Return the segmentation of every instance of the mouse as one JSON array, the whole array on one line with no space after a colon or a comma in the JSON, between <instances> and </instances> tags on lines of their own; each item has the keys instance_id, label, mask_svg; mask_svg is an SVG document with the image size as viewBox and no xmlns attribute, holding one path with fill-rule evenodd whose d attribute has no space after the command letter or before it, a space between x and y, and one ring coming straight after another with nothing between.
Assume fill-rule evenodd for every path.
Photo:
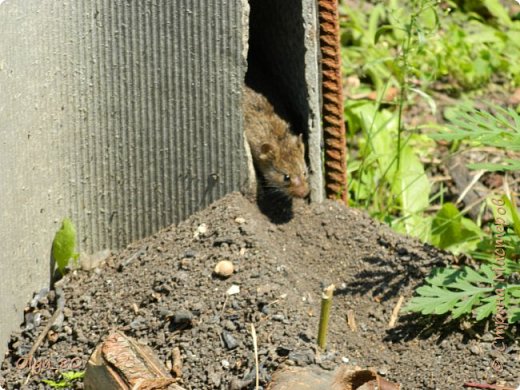
<instances>
[{"instance_id":1,"label":"mouse","mask_svg":"<svg viewBox=\"0 0 520 390\"><path fill-rule=\"evenodd\" d=\"M254 166L263 179L264 187L271 191L280 193L290 198L304 198L309 194L308 171L305 159L305 147L302 134L297 135L292 132L289 123L280 117L275 111L273 106L265 96L245 85L243 93L243 104L245 135L250 148Z\"/></svg>"}]
</instances>

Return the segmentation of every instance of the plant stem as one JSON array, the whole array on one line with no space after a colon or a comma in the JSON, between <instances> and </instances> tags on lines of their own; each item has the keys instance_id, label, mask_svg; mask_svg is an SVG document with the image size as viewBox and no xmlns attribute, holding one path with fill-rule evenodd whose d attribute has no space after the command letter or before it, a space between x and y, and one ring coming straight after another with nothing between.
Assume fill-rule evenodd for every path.
<instances>
[{"instance_id":1,"label":"plant stem","mask_svg":"<svg viewBox=\"0 0 520 390\"><path fill-rule=\"evenodd\" d=\"M320 317L318 335L318 346L323 350L325 350L330 312L332 301L333 293L335 286L332 284L323 290L322 296Z\"/></svg>"}]
</instances>

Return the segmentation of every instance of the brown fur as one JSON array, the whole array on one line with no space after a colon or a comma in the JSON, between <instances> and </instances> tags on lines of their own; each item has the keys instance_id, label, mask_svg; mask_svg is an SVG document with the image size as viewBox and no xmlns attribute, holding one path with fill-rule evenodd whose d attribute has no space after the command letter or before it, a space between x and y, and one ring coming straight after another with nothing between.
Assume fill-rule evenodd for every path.
<instances>
[{"instance_id":1,"label":"brown fur","mask_svg":"<svg viewBox=\"0 0 520 390\"><path fill-rule=\"evenodd\" d=\"M306 197L309 191L307 179L307 168L305 162L305 152L302 137L294 135L290 130L289 124L279 117L275 112L273 107L265 97L246 86L244 92L243 105L246 137L249 144L256 169L261 173L268 187L276 189L291 197Z\"/></svg>"}]
</instances>

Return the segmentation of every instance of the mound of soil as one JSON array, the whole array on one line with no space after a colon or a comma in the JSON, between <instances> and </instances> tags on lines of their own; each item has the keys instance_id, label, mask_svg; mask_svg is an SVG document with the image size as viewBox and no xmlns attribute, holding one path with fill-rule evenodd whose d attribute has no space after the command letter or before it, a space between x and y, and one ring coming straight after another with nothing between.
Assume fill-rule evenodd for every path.
<instances>
[{"instance_id":1,"label":"mound of soil","mask_svg":"<svg viewBox=\"0 0 520 390\"><path fill-rule=\"evenodd\" d=\"M7 389L29 388L46 388L41 379L56 378L58 373L67 370L57 364L74 360L81 370L96 345L114 328L149 345L170 368L173 348L180 347L183 365L181 385L188 389L253 389L255 373L251 325L255 326L258 338L261 383L265 386L276 369L284 365L318 365L326 369L334 369L340 364L374 367L379 373L409 389L460 389L465 381L514 384L520 369L519 348L514 343L504 352L493 350L493 335L448 322L445 318L427 319L414 315L401 315L395 327L389 329L388 322L400 295L409 298L433 266L449 263L449 256L416 240L398 235L385 226L370 219L365 213L331 202L309 205L295 204L293 218L285 224L274 224L242 195L235 192L176 226L172 226L111 256L104 265L91 271L74 270L61 283L65 298L64 316L41 344L33 362L40 362L39 374L23 367L19 359L27 354L53 312L57 299L53 291L35 303L19 333L12 335L9 351L2 365L0 385ZM332 283L336 285L326 353L315 347L322 289ZM219 260L232 260L236 272L227 279L220 279L212 273ZM504 360L503 370L497 374L490 366L495 358ZM346 323L349 310L357 325L355 332ZM240 286L238 294L226 294L232 285Z\"/></svg>"}]
</instances>

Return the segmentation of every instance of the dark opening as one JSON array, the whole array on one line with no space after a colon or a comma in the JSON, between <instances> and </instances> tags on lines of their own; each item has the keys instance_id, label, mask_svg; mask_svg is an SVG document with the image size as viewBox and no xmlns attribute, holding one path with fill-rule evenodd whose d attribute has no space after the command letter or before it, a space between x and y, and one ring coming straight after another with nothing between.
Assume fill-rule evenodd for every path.
<instances>
[{"instance_id":1,"label":"dark opening","mask_svg":"<svg viewBox=\"0 0 520 390\"><path fill-rule=\"evenodd\" d=\"M309 104L305 76L305 37L304 22L302 12L302 0L249 0L250 8L248 66L245 82L248 86L266 96L273 106L278 115L290 124L293 134L303 134L305 142L308 135ZM284 223L292 219L292 200L274 191L262 190L263 185L260 180L257 201L260 210L276 223Z\"/></svg>"},{"instance_id":2,"label":"dark opening","mask_svg":"<svg viewBox=\"0 0 520 390\"><path fill-rule=\"evenodd\" d=\"M265 95L271 102L280 116L290 123L294 133L303 134L307 138L307 123L309 111L305 78L305 67L304 24L301 0L250 0L249 50L248 55L248 68L246 76L246 84Z\"/></svg>"}]
</instances>

